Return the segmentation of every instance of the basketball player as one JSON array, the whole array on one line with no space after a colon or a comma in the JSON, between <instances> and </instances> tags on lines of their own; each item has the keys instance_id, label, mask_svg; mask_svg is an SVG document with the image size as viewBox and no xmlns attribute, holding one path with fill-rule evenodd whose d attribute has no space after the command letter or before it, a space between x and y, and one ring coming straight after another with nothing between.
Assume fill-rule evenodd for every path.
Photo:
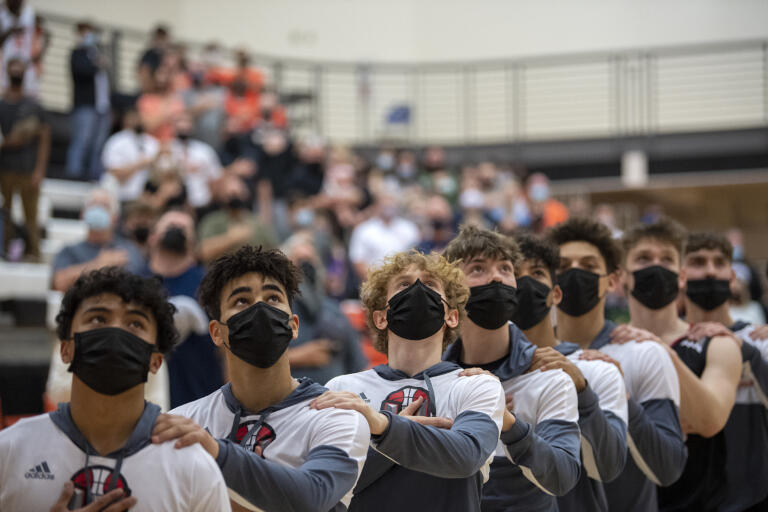
<instances>
[{"instance_id":1,"label":"basketball player","mask_svg":"<svg viewBox=\"0 0 768 512\"><path fill-rule=\"evenodd\" d=\"M691 277L681 266L686 233L680 225L668 219L662 219L652 224L636 226L625 233L622 239L625 252L625 286L629 292L630 326L617 329L616 343L632 336L632 328L644 329L655 335L654 341L668 351L679 378L681 395L680 416L688 450L688 459L683 474L674 484L659 490L659 503L661 510L716 510L725 498L725 440L722 431L733 407L741 369L741 355L738 340L725 329L716 335L700 333L678 317L676 300L680 289L686 290L686 310L696 306L691 297L698 299L702 282L714 267L710 262L692 267ZM727 272L722 264L719 271Z\"/></svg>"},{"instance_id":2,"label":"basketball player","mask_svg":"<svg viewBox=\"0 0 768 512\"><path fill-rule=\"evenodd\" d=\"M429 510L471 512L480 511L481 487L487 476L487 465L499 438L504 412L504 394L498 380L488 375L458 377L462 370L457 364L441 361L442 350L456 334L468 295L460 270L437 254L426 255L413 252L395 254L369 273L361 291L369 324L376 334L375 347L388 356L388 363L366 371L334 378L327 385L332 391L318 398L312 406L319 409L330 407L356 409L367 418L372 436L372 448L349 510L371 512L423 512Z\"/></svg>"},{"instance_id":3,"label":"basketball player","mask_svg":"<svg viewBox=\"0 0 768 512\"><path fill-rule=\"evenodd\" d=\"M557 274L557 282L563 296L556 309L557 337L577 344L583 349L596 349L607 354L621 364L628 393L628 455L624 470L618 478L604 484L610 510L649 512L658 510L656 485L669 485L676 481L682 472L687 458L687 450L683 441L678 412L680 395L677 373L664 347L651 343L610 344L611 334L617 326L604 317L606 294L618 284L621 251L607 226L589 219L574 217L550 230L547 237L560 248L560 263Z\"/></svg>"},{"instance_id":4,"label":"basketball player","mask_svg":"<svg viewBox=\"0 0 768 512\"><path fill-rule=\"evenodd\" d=\"M618 366L605 361L580 359L583 350L577 344L558 341L553 328L550 312L553 305L559 304L562 299L562 291L554 280L559 263L559 248L550 241L529 235L516 236L523 259L515 268L519 304L512 320L543 355L532 367L546 369L561 368L571 377L577 390L579 418L578 422L581 434L582 470L577 486L557 501L560 512L607 511L608 505L602 483L611 481L620 475L623 470L627 454L626 438L627 430L627 402L625 384Z\"/></svg>"},{"instance_id":5,"label":"basketball player","mask_svg":"<svg viewBox=\"0 0 768 512\"><path fill-rule=\"evenodd\" d=\"M299 320L292 312L290 305L298 290L300 271L279 251L245 246L215 261L200 284L199 301L210 318L209 331L214 344L224 348L230 382L208 396L175 409L158 421L155 432L157 442L179 437L178 446L199 442L216 460L224 476L235 509L274 511L309 510L346 510L354 484L363 465L370 438L367 422L357 412L338 409L316 410L308 406L327 389L308 379L292 379L286 348L298 334Z\"/></svg>"},{"instance_id":6,"label":"basketball player","mask_svg":"<svg viewBox=\"0 0 768 512\"><path fill-rule=\"evenodd\" d=\"M724 429L710 443L718 448L712 452L720 462L699 462L713 465L707 469L710 482L702 475L697 476L702 480L701 492L711 493L710 503L720 503L718 509L725 511L741 511L760 504L768 494L768 489L763 484L768 478L768 428L765 421L766 391L768 387L768 366L760 351L768 352L768 340L755 340L751 338L753 327L742 322L734 323L729 314L728 303L733 275L732 262L732 248L726 237L710 233L700 232L690 234L685 245L683 261L686 297L686 320L694 326L687 338L695 340L720 336L729 337L736 331L741 345L742 375L733 408ZM657 243L667 239L667 251L671 254L671 244L679 245L678 239L682 236L681 228L669 222L662 222L654 226L633 231L632 243L648 245L647 239L655 239ZM673 268L668 272L654 271L659 273L654 286L660 290L677 290L680 282ZM630 336L633 330L627 329L625 336ZM682 342L674 347L685 345L689 342ZM708 490L702 486L713 486ZM667 301L659 299L659 304Z\"/></svg>"},{"instance_id":7,"label":"basketball player","mask_svg":"<svg viewBox=\"0 0 768 512\"><path fill-rule=\"evenodd\" d=\"M80 277L64 295L57 319L57 334L61 341L61 357L72 373L71 403L61 403L55 412L23 420L0 433L0 511L31 511L54 510L102 510L109 505L108 511L193 511L230 510L225 484L215 462L198 445L177 451L172 444L152 444L150 435L160 408L144 401L144 386L149 372L155 373L178 338L173 322L174 311L158 281L141 278L115 267L93 271Z\"/></svg>"},{"instance_id":8,"label":"basketball player","mask_svg":"<svg viewBox=\"0 0 768 512\"><path fill-rule=\"evenodd\" d=\"M768 400L768 339L753 338L754 326L743 322L733 322L729 312L730 287L734 275L732 266L733 248L725 236L707 232L696 232L690 234L687 240L683 265L687 280L686 293L690 301L686 306L686 320L695 326L708 321L716 323L715 328L726 326L742 340L742 374L733 409L724 430L727 458L725 469L727 485L726 495L719 510L723 512L735 512L749 509L768 510L768 450L768 424L765 419Z\"/></svg>"},{"instance_id":9,"label":"basketball player","mask_svg":"<svg viewBox=\"0 0 768 512\"><path fill-rule=\"evenodd\" d=\"M470 288L470 296L466 306L468 317L461 327L461 337L448 348L443 358L465 367L478 367L491 372L499 378L513 407L510 421L505 419L505 427L497 444L488 482L483 489L483 511L538 510L557 510L556 496L566 495L576 485L580 473L577 393L572 379L564 372L556 368L550 371L528 371L535 359L534 353L536 349L510 321L517 309L515 268L522 256L514 240L491 231L466 226L446 248L444 254L448 260L458 262L463 273L463 282Z\"/></svg>"}]
</instances>

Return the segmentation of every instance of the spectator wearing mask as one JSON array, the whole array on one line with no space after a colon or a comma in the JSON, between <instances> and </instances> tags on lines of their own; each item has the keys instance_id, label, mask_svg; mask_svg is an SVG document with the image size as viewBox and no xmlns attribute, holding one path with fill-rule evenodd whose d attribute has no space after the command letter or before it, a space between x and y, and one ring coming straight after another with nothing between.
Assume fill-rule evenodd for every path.
<instances>
[{"instance_id":1,"label":"spectator wearing mask","mask_svg":"<svg viewBox=\"0 0 768 512\"><path fill-rule=\"evenodd\" d=\"M70 61L70 68L73 85L73 110L71 116L71 138L67 156L67 173L70 177L87 179L93 181L98 180L102 174L101 151L111 128L110 87L107 71L109 64L106 56L99 47L99 36L95 27L86 21L77 24L78 44L71 52Z\"/></svg>"},{"instance_id":2,"label":"spectator wearing mask","mask_svg":"<svg viewBox=\"0 0 768 512\"><path fill-rule=\"evenodd\" d=\"M425 232L419 245L418 250L425 253L434 252L441 252L453 238L455 234L453 219L453 213L449 203L446 199L439 195L434 195L427 199L425 211L427 223L425 227Z\"/></svg>"},{"instance_id":3,"label":"spectator wearing mask","mask_svg":"<svg viewBox=\"0 0 768 512\"><path fill-rule=\"evenodd\" d=\"M10 84L0 102L0 130L3 136L0 152L0 185L5 211L4 218L4 249L6 251L12 227L10 213L13 196L17 193L21 196L28 239L26 250L27 256L37 259L40 255L37 219L40 185L46 172L50 150L50 128L45 119L43 110L37 102L24 94L23 87L26 64L18 59L11 59L6 66Z\"/></svg>"},{"instance_id":4,"label":"spectator wearing mask","mask_svg":"<svg viewBox=\"0 0 768 512\"><path fill-rule=\"evenodd\" d=\"M546 175L539 173L534 173L529 177L527 187L527 194L530 202L533 219L532 226L534 230L539 232L565 221L569 218L569 213L566 207L559 201L551 197L549 181Z\"/></svg>"},{"instance_id":5,"label":"spectator wearing mask","mask_svg":"<svg viewBox=\"0 0 768 512\"><path fill-rule=\"evenodd\" d=\"M139 99L137 104L143 126L148 133L158 139L161 143L171 141L175 136L175 123L183 114L185 110L185 105L180 95L173 91L172 84L172 78L170 70L163 66L159 66L152 75L153 81L153 87L150 92L145 92Z\"/></svg>"},{"instance_id":6,"label":"spectator wearing mask","mask_svg":"<svg viewBox=\"0 0 768 512\"><path fill-rule=\"evenodd\" d=\"M9 76L7 72L8 63L12 59L17 59L27 64L33 60L33 44L35 29L35 14L32 6L22 0L6 0L0 7L0 47L2 55L2 66L0 70L0 88L5 89L10 85ZM36 97L39 91L39 80L34 66L30 66L25 69L24 80L24 93L29 96Z\"/></svg>"},{"instance_id":7,"label":"spectator wearing mask","mask_svg":"<svg viewBox=\"0 0 768 512\"><path fill-rule=\"evenodd\" d=\"M141 200L137 200L126 204L122 211L121 231L124 237L135 243L146 257L148 254L148 239L151 231L158 217L158 213L151 205L146 202Z\"/></svg>"},{"instance_id":8,"label":"spectator wearing mask","mask_svg":"<svg viewBox=\"0 0 768 512\"><path fill-rule=\"evenodd\" d=\"M766 323L766 317L762 306L759 301L752 300L750 292L750 283L752 279L752 273L749 267L745 263L734 261L732 265L735 277L731 282L730 287L731 291L730 312L730 316L736 321L742 321L752 324L761 325Z\"/></svg>"},{"instance_id":9,"label":"spectator wearing mask","mask_svg":"<svg viewBox=\"0 0 768 512\"><path fill-rule=\"evenodd\" d=\"M139 64L139 81L142 91L147 92L153 90L153 76L156 70L160 67L165 53L170 46L171 40L169 30L165 25L159 25L154 29L149 46L142 55Z\"/></svg>"},{"instance_id":10,"label":"spectator wearing mask","mask_svg":"<svg viewBox=\"0 0 768 512\"><path fill-rule=\"evenodd\" d=\"M406 251L416 246L419 242L419 232L417 226L411 221L399 216L399 208L396 196L384 193L377 200L374 207L375 214L372 218L360 224L353 230L350 241L349 254L357 274L361 279L365 277L369 266L380 263L387 256L396 252Z\"/></svg>"},{"instance_id":11,"label":"spectator wearing mask","mask_svg":"<svg viewBox=\"0 0 768 512\"><path fill-rule=\"evenodd\" d=\"M106 171L101 180L102 186L113 192L121 203L136 200L141 196L149 175L149 170L159 153L159 142L149 134L145 133L137 110L133 107L127 110L123 117L123 129L110 137L105 144L102 154L102 161Z\"/></svg>"},{"instance_id":12,"label":"spectator wearing mask","mask_svg":"<svg viewBox=\"0 0 768 512\"><path fill-rule=\"evenodd\" d=\"M131 273L142 274L145 268L144 258L136 245L116 235L116 223L118 216L118 203L114 195L103 189L95 189L90 192L83 209L82 218L88 227L88 232L85 240L65 247L54 257L52 289L64 292L69 289L81 274L104 267L111 266L123 267Z\"/></svg>"},{"instance_id":13,"label":"spectator wearing mask","mask_svg":"<svg viewBox=\"0 0 768 512\"><path fill-rule=\"evenodd\" d=\"M267 218L268 205L264 205L263 201L259 201L260 213L256 214L251 209L248 190L242 180L236 176L228 176L223 179L221 191L225 203L221 209L208 214L202 220L199 227L200 249L201 259L206 262L210 262L247 244L271 248L277 246L277 241L268 222L261 220Z\"/></svg>"},{"instance_id":14,"label":"spectator wearing mask","mask_svg":"<svg viewBox=\"0 0 768 512\"><path fill-rule=\"evenodd\" d=\"M361 351L359 335L352 327L336 302L326 296L324 282L325 272L310 235L304 234L297 234L288 239L284 246L284 253L302 272L304 278L299 286L299 294L294 300L292 307L301 320L301 329L297 338L292 340L288 353L292 374L295 378L308 377L317 382L326 382L339 375L358 372L367 367L367 360Z\"/></svg>"},{"instance_id":15,"label":"spectator wearing mask","mask_svg":"<svg viewBox=\"0 0 768 512\"><path fill-rule=\"evenodd\" d=\"M181 211L170 211L160 218L154 228L149 240L149 271L161 279L170 297L169 301L176 307L174 322L180 334L181 343L168 359L170 390L170 402L172 408L201 398L218 389L224 382L222 366L217 350L208 333L208 318L196 300L196 293L205 273L204 268L197 263L195 252L196 244L193 216Z\"/></svg>"}]
</instances>

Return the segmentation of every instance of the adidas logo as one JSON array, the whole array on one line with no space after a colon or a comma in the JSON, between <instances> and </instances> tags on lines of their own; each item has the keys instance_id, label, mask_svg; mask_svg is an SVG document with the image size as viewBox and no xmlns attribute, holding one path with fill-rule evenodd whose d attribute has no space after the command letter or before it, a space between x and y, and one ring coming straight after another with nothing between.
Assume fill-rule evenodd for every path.
<instances>
[{"instance_id":1,"label":"adidas logo","mask_svg":"<svg viewBox=\"0 0 768 512\"><path fill-rule=\"evenodd\" d=\"M50 470L46 460L40 464L29 470L25 473L25 479L33 479L54 480L54 476Z\"/></svg>"}]
</instances>

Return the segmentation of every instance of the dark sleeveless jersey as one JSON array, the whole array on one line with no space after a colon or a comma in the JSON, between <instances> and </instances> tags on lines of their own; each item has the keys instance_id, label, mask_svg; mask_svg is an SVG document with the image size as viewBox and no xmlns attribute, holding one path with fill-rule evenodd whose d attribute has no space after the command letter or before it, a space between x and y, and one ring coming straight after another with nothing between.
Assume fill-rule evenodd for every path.
<instances>
[{"instance_id":1,"label":"dark sleeveless jersey","mask_svg":"<svg viewBox=\"0 0 768 512\"><path fill-rule=\"evenodd\" d=\"M726 477L725 468L727 460L724 435L722 431L709 439L695 434L688 434L686 441L688 457L684 471L678 481L667 487L661 487L658 494L660 510L665 512L678 511L692 511L703 512L716 510L723 501L726 489ZM702 377L706 364L706 356L711 338L695 341L684 339L678 340L672 347L681 359L697 377Z\"/></svg>"}]
</instances>

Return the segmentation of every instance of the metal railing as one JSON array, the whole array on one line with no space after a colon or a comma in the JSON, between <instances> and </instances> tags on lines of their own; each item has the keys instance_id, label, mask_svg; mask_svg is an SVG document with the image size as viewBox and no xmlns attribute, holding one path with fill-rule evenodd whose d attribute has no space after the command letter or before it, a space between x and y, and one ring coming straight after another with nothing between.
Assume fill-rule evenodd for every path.
<instances>
[{"instance_id":1,"label":"metal railing","mask_svg":"<svg viewBox=\"0 0 768 512\"><path fill-rule=\"evenodd\" d=\"M298 129L314 131L335 141L360 144L371 143L385 138L406 140L412 143L474 144L556 139L570 139L758 127L768 125L768 40L746 41L491 61L455 63L394 63L360 64L340 62L319 62L255 55L253 61L264 69L283 95L303 95L310 100L289 106L289 115ZM41 94L46 107L67 112L70 102L69 52L75 43L74 19L43 13L54 38L46 59ZM147 33L112 26L105 29L104 38L114 60L114 82L120 92L136 92L136 66L147 39ZM408 123L387 123L388 115L397 107L405 107L409 115ZM200 42L187 44L192 57L200 48Z\"/></svg>"}]
</instances>

